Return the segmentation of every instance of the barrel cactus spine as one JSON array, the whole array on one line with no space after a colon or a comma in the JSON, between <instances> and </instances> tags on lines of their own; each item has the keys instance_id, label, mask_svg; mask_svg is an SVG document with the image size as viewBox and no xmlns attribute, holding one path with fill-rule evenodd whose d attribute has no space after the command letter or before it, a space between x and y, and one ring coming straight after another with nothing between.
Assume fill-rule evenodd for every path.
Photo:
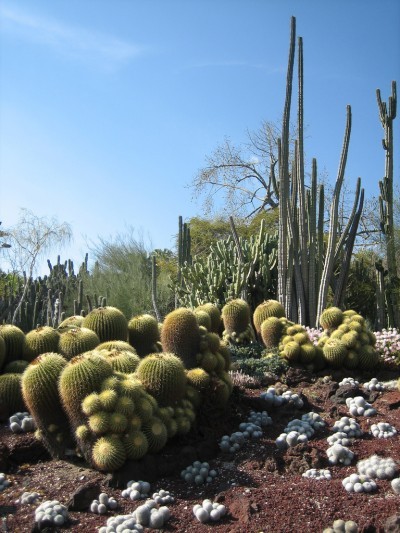
<instances>
[{"instance_id":1,"label":"barrel cactus spine","mask_svg":"<svg viewBox=\"0 0 400 533\"><path fill-rule=\"evenodd\" d=\"M164 320L161 332L161 341L164 353L172 353L179 357L183 362L185 368L189 369L197 366L197 361L196 356L200 350L200 332L198 323L195 314L190 309L184 308L178 308L168 314Z\"/></svg>"},{"instance_id":2,"label":"barrel cactus spine","mask_svg":"<svg viewBox=\"0 0 400 533\"><path fill-rule=\"evenodd\" d=\"M21 374L17 373L8 373L6 374L0 375L0 416L5 418L17 412L26 411L27 409L23 397L21 389Z\"/></svg>"},{"instance_id":3,"label":"barrel cactus spine","mask_svg":"<svg viewBox=\"0 0 400 533\"><path fill-rule=\"evenodd\" d=\"M77 326L69 328L60 334L58 342L58 352L68 360L75 356L92 350L100 344L100 341L96 333L92 329Z\"/></svg>"},{"instance_id":4,"label":"barrel cactus spine","mask_svg":"<svg viewBox=\"0 0 400 533\"><path fill-rule=\"evenodd\" d=\"M178 357L171 353L160 353L158 354L151 354L142 359L136 371L136 375L143 385L146 390L156 399L160 407L164 406L173 405L184 397L187 381L185 370L182 362Z\"/></svg>"},{"instance_id":5,"label":"barrel cactus spine","mask_svg":"<svg viewBox=\"0 0 400 533\"><path fill-rule=\"evenodd\" d=\"M15 325L9 324L0 325L0 335L4 341L6 348L6 355L5 359L4 364L22 358L25 339L25 335L23 331Z\"/></svg>"},{"instance_id":6,"label":"barrel cactus spine","mask_svg":"<svg viewBox=\"0 0 400 533\"><path fill-rule=\"evenodd\" d=\"M159 351L160 334L157 319L151 315L147 314L142 314L131 318L128 323L128 336L129 342L135 349L140 358L142 358L151 353Z\"/></svg>"},{"instance_id":7,"label":"barrel cactus spine","mask_svg":"<svg viewBox=\"0 0 400 533\"><path fill-rule=\"evenodd\" d=\"M110 306L93 308L84 319L82 323L82 326L93 330L98 335L100 342L121 340L122 341L127 341L128 335L128 321L122 312L117 308Z\"/></svg>"},{"instance_id":8,"label":"barrel cactus spine","mask_svg":"<svg viewBox=\"0 0 400 533\"><path fill-rule=\"evenodd\" d=\"M32 330L25 335L25 339L23 351L23 359L29 362L36 358L39 355L45 353L57 353L58 350L59 334L55 329L49 326L41 326L33 330Z\"/></svg>"},{"instance_id":9,"label":"barrel cactus spine","mask_svg":"<svg viewBox=\"0 0 400 533\"><path fill-rule=\"evenodd\" d=\"M111 472L116 470L123 466L127 457L124 445L119 437L112 435L101 436L94 444L92 451L91 462L97 470L107 472Z\"/></svg>"},{"instance_id":10,"label":"barrel cactus spine","mask_svg":"<svg viewBox=\"0 0 400 533\"><path fill-rule=\"evenodd\" d=\"M75 444L72 438L70 426L68 418L63 408L58 391L58 382L61 374L67 365L67 361L60 355L56 353L46 353L38 356L26 369L22 375L21 383L23 396L28 409L35 421L36 426L40 430L44 445L52 456L59 458L63 457L67 448L74 448ZM63 434L63 438L60 443L52 428L57 427L57 433Z\"/></svg>"},{"instance_id":11,"label":"barrel cactus spine","mask_svg":"<svg viewBox=\"0 0 400 533\"><path fill-rule=\"evenodd\" d=\"M272 317L281 318L285 317L285 311L283 306L276 300L269 299L271 300L266 300L258 305L255 309L253 315L253 319L254 327L258 335L261 335L261 326L264 321L268 318Z\"/></svg>"},{"instance_id":12,"label":"barrel cactus spine","mask_svg":"<svg viewBox=\"0 0 400 533\"><path fill-rule=\"evenodd\" d=\"M342 322L343 318L343 314L342 310L337 307L332 306L326 309L321 313L320 320L321 327L325 330L332 330L337 328Z\"/></svg>"}]
</instances>

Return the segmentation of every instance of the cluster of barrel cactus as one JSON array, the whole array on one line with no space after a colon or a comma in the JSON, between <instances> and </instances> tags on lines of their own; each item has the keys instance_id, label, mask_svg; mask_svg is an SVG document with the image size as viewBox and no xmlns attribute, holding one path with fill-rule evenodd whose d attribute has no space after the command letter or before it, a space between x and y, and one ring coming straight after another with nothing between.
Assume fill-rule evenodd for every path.
<instances>
[{"instance_id":1,"label":"cluster of barrel cactus","mask_svg":"<svg viewBox=\"0 0 400 533\"><path fill-rule=\"evenodd\" d=\"M311 340L305 327L290 321L285 317L283 306L275 300L268 300L259 305L255 310L253 316L254 325L258 336L268 349L278 348L280 355L290 363L299 363L317 371L327 365L336 368L342 368L367 370L375 368L380 363L380 358L375 346L376 339L374 334L368 327L363 317L354 310L343 311L336 307L330 307L321 312L320 323L324 331L315 345Z\"/></svg>"},{"instance_id":2,"label":"cluster of barrel cactus","mask_svg":"<svg viewBox=\"0 0 400 533\"><path fill-rule=\"evenodd\" d=\"M7 368L14 364L13 372L0 375L0 404L6 407L7 415L28 410L37 426L36 434L53 457L63 457L72 452L82 456L92 467L102 471L112 471L120 468L128 460L140 460L145 454L159 452L172 437L189 432L196 418L196 411L210 401L214 409L224 409L232 390L232 382L228 372L230 368L230 351L221 341L216 331L220 330L221 314L217 306L205 304L195 311L185 308L179 308L167 315L162 326L151 315L141 315L128 321L120 310L109 306L95 308L85 317L69 317L57 330L46 325L25 334L16 326L0 326L0 363ZM206 325L199 325L203 313Z\"/></svg>"},{"instance_id":3,"label":"cluster of barrel cactus","mask_svg":"<svg viewBox=\"0 0 400 533\"><path fill-rule=\"evenodd\" d=\"M320 323L324 331L319 340L317 346L322 348L324 359L332 366L338 368L343 366L350 369L358 368L364 370L374 369L379 363L380 359L379 355L375 348L376 339L374 333L368 328L364 318L354 310L349 310L343 311L336 307L331 307L324 310L320 318Z\"/></svg>"}]
</instances>

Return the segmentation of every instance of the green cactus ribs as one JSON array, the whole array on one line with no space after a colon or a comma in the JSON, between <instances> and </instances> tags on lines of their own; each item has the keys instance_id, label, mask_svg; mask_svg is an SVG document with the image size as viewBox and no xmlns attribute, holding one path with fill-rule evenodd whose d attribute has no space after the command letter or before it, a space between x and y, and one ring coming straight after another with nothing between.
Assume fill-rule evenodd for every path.
<instances>
[{"instance_id":1,"label":"green cactus ribs","mask_svg":"<svg viewBox=\"0 0 400 533\"><path fill-rule=\"evenodd\" d=\"M254 341L254 332L250 322L250 308L248 304L244 299L236 298L226 303L222 310L222 318L224 326L223 339L229 343L244 344Z\"/></svg>"},{"instance_id":2,"label":"green cactus ribs","mask_svg":"<svg viewBox=\"0 0 400 533\"><path fill-rule=\"evenodd\" d=\"M162 353L158 354L151 354L142 359L136 371L136 375L143 384L147 392L155 398L160 406L166 406L173 405L182 399L185 395L187 379L185 373L185 369L180 358L171 353Z\"/></svg>"},{"instance_id":3,"label":"green cactus ribs","mask_svg":"<svg viewBox=\"0 0 400 533\"><path fill-rule=\"evenodd\" d=\"M100 342L120 340L123 341L127 341L128 335L128 323L126 318L120 310L111 306L106 306L93 309L84 319L81 325L94 331L98 335Z\"/></svg>"},{"instance_id":4,"label":"green cactus ribs","mask_svg":"<svg viewBox=\"0 0 400 533\"><path fill-rule=\"evenodd\" d=\"M197 366L197 361L196 356L200 349L200 332L198 323L195 314L190 309L184 308L178 308L167 315L164 320L161 332L161 341L164 353L172 353L178 356L182 360L185 367L189 369Z\"/></svg>"},{"instance_id":5,"label":"green cactus ribs","mask_svg":"<svg viewBox=\"0 0 400 533\"><path fill-rule=\"evenodd\" d=\"M159 351L160 334L157 319L149 314L143 314L131 318L128 324L128 335L129 343L135 348L140 358L152 353Z\"/></svg>"}]
</instances>

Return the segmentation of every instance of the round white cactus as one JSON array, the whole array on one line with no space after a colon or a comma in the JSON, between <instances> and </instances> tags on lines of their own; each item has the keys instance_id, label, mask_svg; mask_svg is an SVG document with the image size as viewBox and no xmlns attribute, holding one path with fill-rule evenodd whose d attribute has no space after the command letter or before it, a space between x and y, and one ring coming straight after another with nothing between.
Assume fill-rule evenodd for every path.
<instances>
[{"instance_id":1,"label":"round white cactus","mask_svg":"<svg viewBox=\"0 0 400 533\"><path fill-rule=\"evenodd\" d=\"M346 398L346 404L349 410L350 416L373 416L377 413L375 409L361 396L357 396L353 398Z\"/></svg>"},{"instance_id":2,"label":"round white cactus","mask_svg":"<svg viewBox=\"0 0 400 533\"><path fill-rule=\"evenodd\" d=\"M357 463L357 470L360 474L364 474L373 478L384 479L393 479L400 468L392 458L384 458L374 455L366 459L362 460Z\"/></svg>"},{"instance_id":3,"label":"round white cactus","mask_svg":"<svg viewBox=\"0 0 400 533\"><path fill-rule=\"evenodd\" d=\"M216 503L208 499L204 499L201 505L197 503L193 508L193 514L195 515L196 519L203 523L207 522L211 520L216 521L220 520L226 513L226 507L222 504Z\"/></svg>"},{"instance_id":4,"label":"round white cactus","mask_svg":"<svg viewBox=\"0 0 400 533\"><path fill-rule=\"evenodd\" d=\"M349 492L361 493L364 492L368 493L376 490L377 486L375 482L372 478L367 475L363 474L358 474L354 473L349 476L343 479L342 484L346 491Z\"/></svg>"},{"instance_id":5,"label":"round white cactus","mask_svg":"<svg viewBox=\"0 0 400 533\"><path fill-rule=\"evenodd\" d=\"M303 473L302 476L310 479L323 480L331 480L332 477L330 471L327 469L320 469L312 468Z\"/></svg>"},{"instance_id":6,"label":"round white cactus","mask_svg":"<svg viewBox=\"0 0 400 533\"><path fill-rule=\"evenodd\" d=\"M346 447L338 443L336 443L327 449L327 453L328 459L331 464L344 464L345 466L349 466L354 457L354 453Z\"/></svg>"},{"instance_id":7,"label":"round white cactus","mask_svg":"<svg viewBox=\"0 0 400 533\"><path fill-rule=\"evenodd\" d=\"M371 425L371 432L374 437L381 438L389 438L397 434L397 432L396 428L388 423L384 422L379 422L379 423Z\"/></svg>"}]
</instances>

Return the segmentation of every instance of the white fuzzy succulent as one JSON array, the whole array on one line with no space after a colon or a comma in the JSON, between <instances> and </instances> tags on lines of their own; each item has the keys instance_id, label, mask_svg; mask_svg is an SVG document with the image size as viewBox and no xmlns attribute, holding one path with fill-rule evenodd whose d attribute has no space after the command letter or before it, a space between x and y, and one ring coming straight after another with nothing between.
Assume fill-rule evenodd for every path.
<instances>
[{"instance_id":1,"label":"white fuzzy succulent","mask_svg":"<svg viewBox=\"0 0 400 533\"><path fill-rule=\"evenodd\" d=\"M391 486L393 490L395 493L400 495L400 477L398 477L391 480Z\"/></svg>"},{"instance_id":2,"label":"white fuzzy succulent","mask_svg":"<svg viewBox=\"0 0 400 533\"><path fill-rule=\"evenodd\" d=\"M281 395L279 395L274 387L269 387L266 391L261 393L260 396L268 405L274 407L278 407L282 405L287 402L287 398L286 398Z\"/></svg>"},{"instance_id":3,"label":"white fuzzy succulent","mask_svg":"<svg viewBox=\"0 0 400 533\"><path fill-rule=\"evenodd\" d=\"M372 378L369 382L365 382L363 385L364 388L370 391L381 391L385 390L385 386L383 383L379 382L377 378Z\"/></svg>"},{"instance_id":4,"label":"white fuzzy succulent","mask_svg":"<svg viewBox=\"0 0 400 533\"><path fill-rule=\"evenodd\" d=\"M0 473L0 492L7 488L9 485L10 487L11 482L7 479L5 474L4 473Z\"/></svg>"},{"instance_id":5,"label":"white fuzzy succulent","mask_svg":"<svg viewBox=\"0 0 400 533\"><path fill-rule=\"evenodd\" d=\"M132 500L138 500L147 498L149 494L150 490L150 483L141 480L137 481L130 480L127 484L127 488L120 493L123 498L129 498Z\"/></svg>"},{"instance_id":6,"label":"white fuzzy succulent","mask_svg":"<svg viewBox=\"0 0 400 533\"><path fill-rule=\"evenodd\" d=\"M340 383L339 381L339 386L342 386L349 385L355 388L359 386L359 382L353 378L351 377L346 377L348 378L344 378Z\"/></svg>"},{"instance_id":7,"label":"white fuzzy succulent","mask_svg":"<svg viewBox=\"0 0 400 533\"><path fill-rule=\"evenodd\" d=\"M239 429L243 434L246 440L249 439L256 439L261 438L262 434L262 430L260 426L251 422L244 422L239 424Z\"/></svg>"},{"instance_id":8,"label":"white fuzzy succulent","mask_svg":"<svg viewBox=\"0 0 400 533\"><path fill-rule=\"evenodd\" d=\"M114 533L118 532L131 533L144 533L144 527L140 524L137 523L135 518L132 512L131 514L112 516L107 521L107 525L99 528L98 533Z\"/></svg>"},{"instance_id":9,"label":"white fuzzy succulent","mask_svg":"<svg viewBox=\"0 0 400 533\"><path fill-rule=\"evenodd\" d=\"M220 520L226 513L226 507L222 504L216 503L208 499L204 499L201 505L197 503L193 508L193 513L198 520L203 523L207 522L211 520L216 521Z\"/></svg>"},{"instance_id":10,"label":"white fuzzy succulent","mask_svg":"<svg viewBox=\"0 0 400 533\"><path fill-rule=\"evenodd\" d=\"M325 427L326 423L325 422L319 414L312 411L309 412L302 415L301 420L304 421L308 422L311 427L315 430Z\"/></svg>"},{"instance_id":11,"label":"white fuzzy succulent","mask_svg":"<svg viewBox=\"0 0 400 533\"><path fill-rule=\"evenodd\" d=\"M94 513L101 514L106 514L109 509L114 511L118 506L118 504L114 497L110 497L105 493L101 493L98 498L99 499L94 499L90 505L90 511Z\"/></svg>"},{"instance_id":12,"label":"white fuzzy succulent","mask_svg":"<svg viewBox=\"0 0 400 533\"><path fill-rule=\"evenodd\" d=\"M249 415L248 419L247 420L248 423L252 423L258 426L263 427L270 425L272 425L272 419L265 410L261 412L256 412L252 410Z\"/></svg>"},{"instance_id":13,"label":"white fuzzy succulent","mask_svg":"<svg viewBox=\"0 0 400 533\"><path fill-rule=\"evenodd\" d=\"M315 433L314 429L310 424L308 421L304 420L295 419L290 421L284 430L285 433L290 433L291 431L295 431L299 433L300 434L305 434L307 437L307 439L311 438L314 434Z\"/></svg>"},{"instance_id":14,"label":"white fuzzy succulent","mask_svg":"<svg viewBox=\"0 0 400 533\"><path fill-rule=\"evenodd\" d=\"M172 503L176 500L174 498L170 493L170 492L163 489L161 489L157 492L153 493L152 498L159 505L164 505Z\"/></svg>"},{"instance_id":15,"label":"white fuzzy succulent","mask_svg":"<svg viewBox=\"0 0 400 533\"><path fill-rule=\"evenodd\" d=\"M333 522L332 527L327 528L323 530L323 533L358 533L359 529L357 523L351 520L345 521L341 519L338 519Z\"/></svg>"},{"instance_id":16,"label":"white fuzzy succulent","mask_svg":"<svg viewBox=\"0 0 400 533\"><path fill-rule=\"evenodd\" d=\"M343 479L342 484L347 492L353 492L358 493L367 492L367 493L377 490L377 485L373 478L365 474L358 474L354 473L349 476Z\"/></svg>"},{"instance_id":17,"label":"white fuzzy succulent","mask_svg":"<svg viewBox=\"0 0 400 533\"><path fill-rule=\"evenodd\" d=\"M371 432L374 437L381 438L389 438L397 434L397 432L396 428L388 423L384 422L379 422L379 423L371 425Z\"/></svg>"},{"instance_id":18,"label":"white fuzzy succulent","mask_svg":"<svg viewBox=\"0 0 400 533\"><path fill-rule=\"evenodd\" d=\"M279 449L285 449L288 447L292 447L298 444L302 443L304 444L308 442L308 438L306 433L300 433L297 431L293 430L286 433L281 433L275 441L276 445Z\"/></svg>"},{"instance_id":19,"label":"white fuzzy succulent","mask_svg":"<svg viewBox=\"0 0 400 533\"><path fill-rule=\"evenodd\" d=\"M55 500L52 501L48 500L38 506L35 511L35 522L41 527L63 526L67 522L68 518L68 510L66 506L62 505L59 501Z\"/></svg>"},{"instance_id":20,"label":"white fuzzy succulent","mask_svg":"<svg viewBox=\"0 0 400 533\"><path fill-rule=\"evenodd\" d=\"M362 396L357 396L353 398L346 398L346 404L349 410L350 416L372 416L376 415L377 411L373 408L371 404L366 401Z\"/></svg>"},{"instance_id":21,"label":"white fuzzy succulent","mask_svg":"<svg viewBox=\"0 0 400 533\"><path fill-rule=\"evenodd\" d=\"M295 393L294 393L290 390L286 390L288 391L283 392L282 397L287 400L287 403L291 404L295 407L299 409L303 407L304 403L299 394Z\"/></svg>"},{"instance_id":22,"label":"white fuzzy succulent","mask_svg":"<svg viewBox=\"0 0 400 533\"><path fill-rule=\"evenodd\" d=\"M337 432L341 432L346 433L349 438L356 438L362 436L363 433L360 426L355 419L347 417L342 417L340 420L335 422L333 428L332 426L332 431Z\"/></svg>"},{"instance_id":23,"label":"white fuzzy succulent","mask_svg":"<svg viewBox=\"0 0 400 533\"><path fill-rule=\"evenodd\" d=\"M302 477L319 480L331 480L331 474L329 470L327 469L317 469L313 468L308 470L302 474Z\"/></svg>"},{"instance_id":24,"label":"white fuzzy succulent","mask_svg":"<svg viewBox=\"0 0 400 533\"><path fill-rule=\"evenodd\" d=\"M210 469L209 463L205 462L195 461L193 464L181 471L181 476L186 482L190 483L194 483L197 485L201 485L205 483L211 483L217 475L217 473L214 469Z\"/></svg>"},{"instance_id":25,"label":"white fuzzy succulent","mask_svg":"<svg viewBox=\"0 0 400 533\"><path fill-rule=\"evenodd\" d=\"M341 431L337 431L332 435L327 438L327 441L330 446L335 445L333 444L338 443L342 445L347 447L351 445L352 443L351 439L349 438L347 433Z\"/></svg>"},{"instance_id":26,"label":"white fuzzy succulent","mask_svg":"<svg viewBox=\"0 0 400 533\"><path fill-rule=\"evenodd\" d=\"M29 504L36 503L40 496L37 492L23 492L23 493L17 502L23 505L25 504Z\"/></svg>"},{"instance_id":27,"label":"white fuzzy succulent","mask_svg":"<svg viewBox=\"0 0 400 533\"><path fill-rule=\"evenodd\" d=\"M336 443L327 449L327 453L328 459L331 464L343 464L346 466L350 465L354 457L354 453L346 447L338 443Z\"/></svg>"},{"instance_id":28,"label":"white fuzzy succulent","mask_svg":"<svg viewBox=\"0 0 400 533\"><path fill-rule=\"evenodd\" d=\"M14 433L30 432L35 431L36 427L34 420L31 415L27 412L17 412L9 418L9 426L10 430Z\"/></svg>"},{"instance_id":29,"label":"white fuzzy succulent","mask_svg":"<svg viewBox=\"0 0 400 533\"><path fill-rule=\"evenodd\" d=\"M364 474L372 478L385 479L393 479L400 468L392 458L383 458L376 455L373 455L368 458L360 461L357 464L357 470L360 474Z\"/></svg>"}]
</instances>

